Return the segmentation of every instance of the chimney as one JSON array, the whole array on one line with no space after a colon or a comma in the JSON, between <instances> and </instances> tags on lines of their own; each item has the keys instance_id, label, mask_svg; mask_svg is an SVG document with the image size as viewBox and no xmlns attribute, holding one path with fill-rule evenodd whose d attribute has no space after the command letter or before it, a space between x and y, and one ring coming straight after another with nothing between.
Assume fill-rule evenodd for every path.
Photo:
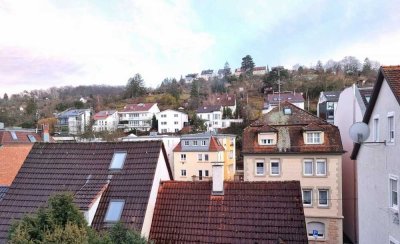
<instances>
[{"instance_id":1,"label":"chimney","mask_svg":"<svg viewBox=\"0 0 400 244\"><path fill-rule=\"evenodd\" d=\"M212 195L224 195L224 168L223 163L214 163L212 166Z\"/></svg>"},{"instance_id":2,"label":"chimney","mask_svg":"<svg viewBox=\"0 0 400 244\"><path fill-rule=\"evenodd\" d=\"M50 142L49 126L49 124L43 124L42 127L42 138L43 142Z\"/></svg>"}]
</instances>

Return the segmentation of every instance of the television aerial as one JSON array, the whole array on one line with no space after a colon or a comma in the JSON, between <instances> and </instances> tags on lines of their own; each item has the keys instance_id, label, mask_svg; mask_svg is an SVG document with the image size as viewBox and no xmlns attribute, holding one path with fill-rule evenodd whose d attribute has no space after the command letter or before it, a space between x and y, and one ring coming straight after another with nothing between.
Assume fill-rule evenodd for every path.
<instances>
[{"instance_id":1,"label":"television aerial","mask_svg":"<svg viewBox=\"0 0 400 244\"><path fill-rule=\"evenodd\" d=\"M358 123L354 123L349 129L349 133L350 137L354 143L362 143L368 139L370 132L369 128L367 124L362 122L356 122Z\"/></svg>"}]
</instances>

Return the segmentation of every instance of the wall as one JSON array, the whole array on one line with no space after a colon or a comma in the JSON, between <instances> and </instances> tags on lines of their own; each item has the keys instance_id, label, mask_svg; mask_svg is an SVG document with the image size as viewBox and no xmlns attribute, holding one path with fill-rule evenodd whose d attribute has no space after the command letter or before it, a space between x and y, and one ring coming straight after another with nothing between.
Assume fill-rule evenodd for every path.
<instances>
[{"instance_id":1,"label":"wall","mask_svg":"<svg viewBox=\"0 0 400 244\"><path fill-rule=\"evenodd\" d=\"M218 152L206 152L174 152L174 179L177 180L188 181L192 181L192 176L194 175L199 176L199 170L209 170L209 177L212 177L212 163L210 162L215 162L219 161L218 158ZM204 161L204 154L209 154L209 161ZM184 161L181 160L181 154L186 154L186 160ZM203 160L201 161L198 160L198 154L203 154ZM181 170L186 170L186 176L181 176ZM219 152L223 154L225 152ZM204 172L203 175L204 177Z\"/></svg>"},{"instance_id":2,"label":"wall","mask_svg":"<svg viewBox=\"0 0 400 244\"><path fill-rule=\"evenodd\" d=\"M394 112L395 128L395 143L385 145L380 143L362 144L357 159L358 193L359 239L359 243L389 243L389 234L400 242L400 225L393 223L394 213L389 207L389 174L400 176L400 166L399 162L400 142L400 134L398 129L400 125L400 107L398 103L386 81L383 83L372 114L369 126L371 133L368 142L371 142L373 137L373 119L375 115L379 114L380 118L379 124L380 134L380 141L387 140L388 135L387 128L387 116L388 112Z\"/></svg>"}]
</instances>

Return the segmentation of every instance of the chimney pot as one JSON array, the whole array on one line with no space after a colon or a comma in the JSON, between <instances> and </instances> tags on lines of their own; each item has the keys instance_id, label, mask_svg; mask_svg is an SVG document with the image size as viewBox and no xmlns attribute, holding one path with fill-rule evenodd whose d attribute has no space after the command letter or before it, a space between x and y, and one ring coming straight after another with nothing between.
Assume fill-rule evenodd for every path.
<instances>
[{"instance_id":1,"label":"chimney pot","mask_svg":"<svg viewBox=\"0 0 400 244\"><path fill-rule=\"evenodd\" d=\"M224 167L223 163L214 163L212 166L212 195L224 195Z\"/></svg>"},{"instance_id":2,"label":"chimney pot","mask_svg":"<svg viewBox=\"0 0 400 244\"><path fill-rule=\"evenodd\" d=\"M43 124L42 129L42 138L43 142L50 142L49 126L49 124Z\"/></svg>"}]
</instances>

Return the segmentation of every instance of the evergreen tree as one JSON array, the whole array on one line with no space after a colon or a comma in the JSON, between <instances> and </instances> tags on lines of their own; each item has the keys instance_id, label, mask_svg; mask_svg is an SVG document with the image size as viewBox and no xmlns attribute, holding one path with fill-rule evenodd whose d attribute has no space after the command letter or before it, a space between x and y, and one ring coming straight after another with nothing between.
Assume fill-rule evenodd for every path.
<instances>
[{"instance_id":1,"label":"evergreen tree","mask_svg":"<svg viewBox=\"0 0 400 244\"><path fill-rule=\"evenodd\" d=\"M125 97L128 98L134 98L139 97L145 94L144 80L142 79L141 75L137 73L134 77L129 79L126 88Z\"/></svg>"},{"instance_id":2,"label":"evergreen tree","mask_svg":"<svg viewBox=\"0 0 400 244\"><path fill-rule=\"evenodd\" d=\"M362 74L367 76L368 75L371 73L372 69L371 61L367 58L369 57L365 58L362 69Z\"/></svg>"},{"instance_id":3,"label":"evergreen tree","mask_svg":"<svg viewBox=\"0 0 400 244\"><path fill-rule=\"evenodd\" d=\"M26 108L26 112L28 115L32 115L36 113L37 107L37 105L34 99L32 98L31 97L28 101Z\"/></svg>"},{"instance_id":4,"label":"evergreen tree","mask_svg":"<svg viewBox=\"0 0 400 244\"><path fill-rule=\"evenodd\" d=\"M241 69L246 72L247 75L251 75L255 66L255 65L251 56L250 55L246 55L246 56L242 58Z\"/></svg>"},{"instance_id":5,"label":"evergreen tree","mask_svg":"<svg viewBox=\"0 0 400 244\"><path fill-rule=\"evenodd\" d=\"M225 62L224 69L224 78L225 78L231 75L232 73L231 74L231 69L229 63L227 62Z\"/></svg>"},{"instance_id":6,"label":"evergreen tree","mask_svg":"<svg viewBox=\"0 0 400 244\"><path fill-rule=\"evenodd\" d=\"M9 98L7 93L4 93L3 99L6 101L8 101Z\"/></svg>"},{"instance_id":7,"label":"evergreen tree","mask_svg":"<svg viewBox=\"0 0 400 244\"><path fill-rule=\"evenodd\" d=\"M193 108L197 108L199 105L199 87L198 80L194 80L192 83L192 85L190 95L190 106Z\"/></svg>"},{"instance_id":8,"label":"evergreen tree","mask_svg":"<svg viewBox=\"0 0 400 244\"><path fill-rule=\"evenodd\" d=\"M157 120L155 115L153 115L152 120L152 129L157 130L158 130L158 120Z\"/></svg>"}]
</instances>

